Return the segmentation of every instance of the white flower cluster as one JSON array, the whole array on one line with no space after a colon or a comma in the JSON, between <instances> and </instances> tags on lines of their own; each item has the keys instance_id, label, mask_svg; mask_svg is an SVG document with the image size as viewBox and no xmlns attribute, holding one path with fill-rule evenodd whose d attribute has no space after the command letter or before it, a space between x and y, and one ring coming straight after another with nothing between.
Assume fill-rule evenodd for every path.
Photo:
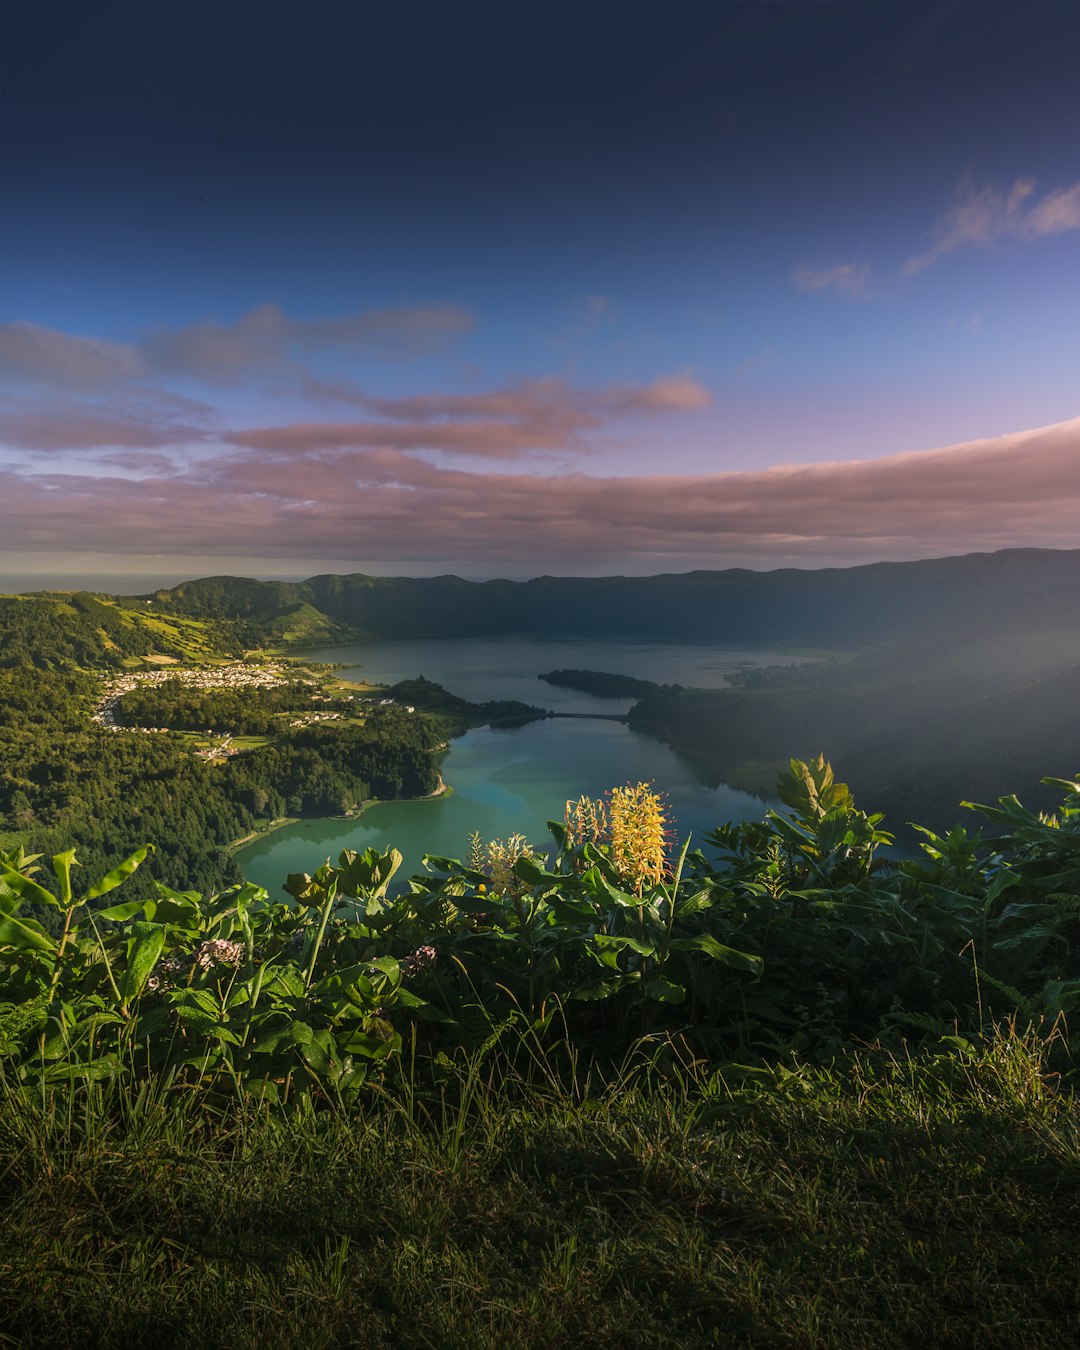
<instances>
[{"instance_id":1,"label":"white flower cluster","mask_svg":"<svg viewBox=\"0 0 1080 1350\"><path fill-rule=\"evenodd\" d=\"M180 955L174 955L167 958L158 964L154 972L147 981L145 988L150 993L167 991L175 987L180 979L187 971L189 964L188 958Z\"/></svg>"},{"instance_id":2,"label":"white flower cluster","mask_svg":"<svg viewBox=\"0 0 1080 1350\"><path fill-rule=\"evenodd\" d=\"M425 945L418 948L399 962L402 976L406 978L411 978L434 966L437 960L437 953L433 947Z\"/></svg>"},{"instance_id":3,"label":"white flower cluster","mask_svg":"<svg viewBox=\"0 0 1080 1350\"><path fill-rule=\"evenodd\" d=\"M243 959L245 950L244 943L225 939L209 939L203 941L194 953L194 962L201 969L208 970L221 965L237 968Z\"/></svg>"},{"instance_id":4,"label":"white flower cluster","mask_svg":"<svg viewBox=\"0 0 1080 1350\"><path fill-rule=\"evenodd\" d=\"M147 982L145 988L148 993L166 992L185 982L193 969L210 971L222 966L236 970L244 959L245 947L242 942L225 939L206 939L189 955L179 954L171 955L160 962Z\"/></svg>"}]
</instances>

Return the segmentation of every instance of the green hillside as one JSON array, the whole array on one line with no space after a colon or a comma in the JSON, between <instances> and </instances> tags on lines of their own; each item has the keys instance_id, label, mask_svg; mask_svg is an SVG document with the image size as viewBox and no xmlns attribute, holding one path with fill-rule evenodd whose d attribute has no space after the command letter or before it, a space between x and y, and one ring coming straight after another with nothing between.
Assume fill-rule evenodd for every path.
<instances>
[{"instance_id":1,"label":"green hillside","mask_svg":"<svg viewBox=\"0 0 1080 1350\"><path fill-rule=\"evenodd\" d=\"M133 668L172 661L199 664L234 658L251 649L277 650L334 643L355 636L352 629L301 600L278 604L276 597L252 618L236 616L236 606L224 603L187 606L150 597L116 597L80 592L46 592L29 595L0 597L0 668L33 665L43 669L88 669Z\"/></svg>"},{"instance_id":2,"label":"green hillside","mask_svg":"<svg viewBox=\"0 0 1080 1350\"><path fill-rule=\"evenodd\" d=\"M78 592L47 592L32 595L0 597L0 668L31 666L45 670L136 668L170 661L200 663L228 658L240 651L235 625L225 621L198 618L176 613L161 614L149 603Z\"/></svg>"}]
</instances>

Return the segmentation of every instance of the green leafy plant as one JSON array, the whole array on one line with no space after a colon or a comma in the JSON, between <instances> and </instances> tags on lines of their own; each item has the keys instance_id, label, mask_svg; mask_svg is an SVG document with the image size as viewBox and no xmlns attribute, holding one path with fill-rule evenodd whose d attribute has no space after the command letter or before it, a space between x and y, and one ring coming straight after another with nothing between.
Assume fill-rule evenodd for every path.
<instances>
[{"instance_id":1,"label":"green leafy plant","mask_svg":"<svg viewBox=\"0 0 1080 1350\"><path fill-rule=\"evenodd\" d=\"M212 895L155 885L152 897L101 903L135 873L150 849L144 846L84 892L74 887L75 850L54 855L55 891L41 882L41 860L15 848L0 856L0 1061L21 1087L74 1079L165 1077L180 1083L286 1102L352 1103L406 1052L433 1067L492 1043L516 1026L518 1053L569 1066L618 1064L643 1037L708 1061L799 1056L827 1062L851 1042L946 1034L985 1036L1005 1018L1047 1028L1080 1005L1080 783L1054 780L1065 798L1058 816L1031 814L1014 797L982 810L997 832L988 840L958 828L943 836L923 829L921 858L891 859L880 817L863 813L821 757L813 763L793 761L780 786L787 812L720 828L705 840L711 852L671 847L661 797L646 783L613 790L608 805L578 799L550 829L555 845L547 857L524 840L470 841L469 861L428 856L425 873L398 884L401 854L351 851L287 882L288 901L246 883Z\"/></svg>"}]
</instances>

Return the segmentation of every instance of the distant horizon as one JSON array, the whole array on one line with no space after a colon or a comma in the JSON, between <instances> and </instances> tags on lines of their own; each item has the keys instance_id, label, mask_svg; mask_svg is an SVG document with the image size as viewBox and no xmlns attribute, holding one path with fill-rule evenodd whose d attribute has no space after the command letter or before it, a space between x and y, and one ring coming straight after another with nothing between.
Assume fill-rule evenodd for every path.
<instances>
[{"instance_id":1,"label":"distant horizon","mask_svg":"<svg viewBox=\"0 0 1080 1350\"><path fill-rule=\"evenodd\" d=\"M266 582L301 584L319 576L364 576L420 580L451 576L477 585L490 581L528 582L549 577L567 580L580 579L646 579L651 577L747 571L763 574L785 571L810 572L857 570L863 568L890 565L902 566L975 557L988 557L1008 553L1059 553L1080 552L1078 548L1049 548L1032 545L988 550L971 550L906 559L881 558L833 566L723 567L698 567L635 573L619 572L585 573L545 571L516 576L502 574L468 575L459 571L440 571L409 573L354 568L347 570L319 570L286 574L262 574L246 571L200 571L147 574L131 573L30 573L23 577L0 573L0 594L28 594L44 591L101 593L120 596L142 595L152 591L171 589L181 584L219 577Z\"/></svg>"}]
</instances>

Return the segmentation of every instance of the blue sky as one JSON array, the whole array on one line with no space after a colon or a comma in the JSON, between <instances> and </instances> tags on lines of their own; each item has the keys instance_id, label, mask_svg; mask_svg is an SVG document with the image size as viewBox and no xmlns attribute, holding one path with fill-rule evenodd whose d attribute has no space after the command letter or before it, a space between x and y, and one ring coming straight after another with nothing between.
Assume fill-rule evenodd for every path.
<instances>
[{"instance_id":1,"label":"blue sky","mask_svg":"<svg viewBox=\"0 0 1080 1350\"><path fill-rule=\"evenodd\" d=\"M1023 545L1080 546L1080 411L1074 393L1080 299L1080 95L1073 69L1080 19L1075 4L925 3L405 3L381 7L106 3L91 7L60 4L5 15L0 32L0 159L6 191L0 222L0 577L79 572L304 574L315 570L526 575L542 572L652 572L702 566L815 566Z\"/></svg>"}]
</instances>

